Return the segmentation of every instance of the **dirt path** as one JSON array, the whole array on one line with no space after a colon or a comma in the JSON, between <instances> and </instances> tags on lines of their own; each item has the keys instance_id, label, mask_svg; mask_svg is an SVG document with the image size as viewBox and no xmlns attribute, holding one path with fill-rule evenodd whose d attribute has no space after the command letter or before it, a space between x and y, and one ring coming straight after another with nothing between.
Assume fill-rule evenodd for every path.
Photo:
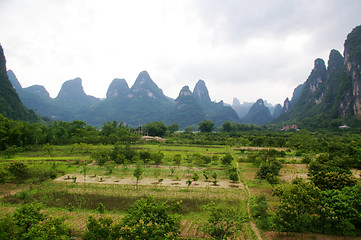
<instances>
[{"instance_id":1,"label":"dirt path","mask_svg":"<svg viewBox=\"0 0 361 240\"><path fill-rule=\"evenodd\" d=\"M247 183L243 178L241 175L241 174L238 163L237 161L237 168L239 175L239 177L243 183L245 189L248 195L247 208L248 214L250 221L251 226L254 233L255 233L258 240L263 240L259 230L256 226L256 224L252 221L251 217L250 206L251 194L249 190L248 184Z\"/></svg>"}]
</instances>

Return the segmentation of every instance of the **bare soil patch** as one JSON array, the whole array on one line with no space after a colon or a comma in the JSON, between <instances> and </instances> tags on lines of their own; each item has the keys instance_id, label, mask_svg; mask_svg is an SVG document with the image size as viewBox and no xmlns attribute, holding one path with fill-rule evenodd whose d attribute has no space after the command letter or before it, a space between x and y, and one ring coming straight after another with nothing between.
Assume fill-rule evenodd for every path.
<instances>
[{"instance_id":1,"label":"bare soil patch","mask_svg":"<svg viewBox=\"0 0 361 240\"><path fill-rule=\"evenodd\" d=\"M308 172L307 165L305 164L287 164L281 169L280 173L280 177L281 181L287 182L291 182L295 179L297 178L301 178L307 180L308 176L307 174Z\"/></svg>"},{"instance_id":2,"label":"bare soil patch","mask_svg":"<svg viewBox=\"0 0 361 240\"><path fill-rule=\"evenodd\" d=\"M246 150L257 151L264 150L268 150L273 149L277 151L285 151L289 149L287 148L281 148L265 147L242 147L238 148L233 148L234 151Z\"/></svg>"},{"instance_id":3,"label":"bare soil patch","mask_svg":"<svg viewBox=\"0 0 361 240\"><path fill-rule=\"evenodd\" d=\"M76 177L76 183L100 183L111 184L132 185L136 185L136 177L130 177L120 178L105 176L100 176L94 177L88 176L84 179L83 175L77 174L79 175L66 175L53 180L59 182L69 182L69 183L73 182L73 177ZM186 184L187 179L183 179L175 180L171 178L164 178L160 184L158 181L158 179L154 178L145 177L139 180L138 185L149 185L170 186L174 186L187 187L187 182ZM224 180L220 179L217 183L217 185L214 185L213 182L200 181L192 182L191 187L195 187L200 188L204 187L219 188L235 188L242 189L244 188L243 183L239 182L239 183L232 182L228 180ZM70 178L67 177L70 176Z\"/></svg>"}]
</instances>

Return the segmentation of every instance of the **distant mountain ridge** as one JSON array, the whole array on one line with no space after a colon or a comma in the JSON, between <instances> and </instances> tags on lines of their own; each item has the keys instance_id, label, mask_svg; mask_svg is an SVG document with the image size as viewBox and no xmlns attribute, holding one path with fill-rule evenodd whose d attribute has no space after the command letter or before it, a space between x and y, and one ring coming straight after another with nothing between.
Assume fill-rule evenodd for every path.
<instances>
[{"instance_id":1,"label":"distant mountain ridge","mask_svg":"<svg viewBox=\"0 0 361 240\"><path fill-rule=\"evenodd\" d=\"M331 50L326 68L325 60L320 59L316 59L314 63L314 67L306 81L294 91L295 100L288 101L286 98L283 108L283 112L274 123L294 123L301 124L305 127L321 128L326 127L330 127L334 128L340 125L346 124L361 127L361 29L361 25L352 30L348 35L344 45L344 57L336 50Z\"/></svg>"},{"instance_id":2,"label":"distant mountain ridge","mask_svg":"<svg viewBox=\"0 0 361 240\"><path fill-rule=\"evenodd\" d=\"M265 105L263 100L262 99L258 99L255 104L252 105L247 115L242 118L242 121L246 123L251 124L262 125L271 122L273 118L269 110Z\"/></svg>"},{"instance_id":3,"label":"distant mountain ridge","mask_svg":"<svg viewBox=\"0 0 361 240\"><path fill-rule=\"evenodd\" d=\"M43 86L34 85L28 88L22 88L14 73L10 69L7 73L11 76L13 85L17 90L25 105L42 115L51 119L68 121L81 120L93 125L100 125L106 122L115 120L136 126L140 120L144 123L155 121L162 121L167 124L177 123L183 128L190 126L194 126L204 120L209 119L215 122L219 126L226 120L239 122L240 120L235 111L221 102L217 103L211 101L209 95L208 90L203 80L199 80L195 86L193 93L186 86L182 89L178 98L174 100L164 95L163 90L158 87L146 71L140 72L136 80L130 89L125 79L114 79L110 85L107 92L106 99L102 100L89 96L84 92L81 79L77 78L64 82L58 95L55 99L50 98L49 94Z\"/></svg>"}]
</instances>

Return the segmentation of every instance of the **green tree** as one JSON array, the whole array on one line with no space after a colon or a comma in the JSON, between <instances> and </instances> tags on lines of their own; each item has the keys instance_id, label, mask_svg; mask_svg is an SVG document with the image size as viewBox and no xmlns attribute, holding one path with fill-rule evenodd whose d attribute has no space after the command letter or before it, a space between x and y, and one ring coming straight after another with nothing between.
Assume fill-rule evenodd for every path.
<instances>
[{"instance_id":1,"label":"green tree","mask_svg":"<svg viewBox=\"0 0 361 240\"><path fill-rule=\"evenodd\" d=\"M182 161L182 157L181 154L175 154L173 157L174 161L176 165L180 165L181 161Z\"/></svg>"},{"instance_id":2,"label":"green tree","mask_svg":"<svg viewBox=\"0 0 361 240\"><path fill-rule=\"evenodd\" d=\"M193 128L191 127L186 127L185 130L186 133L192 133L193 132Z\"/></svg>"},{"instance_id":3,"label":"green tree","mask_svg":"<svg viewBox=\"0 0 361 240\"><path fill-rule=\"evenodd\" d=\"M154 161L154 162L157 166L161 164L164 157L164 154L162 152L158 151L153 153L152 152L151 156Z\"/></svg>"},{"instance_id":4,"label":"green tree","mask_svg":"<svg viewBox=\"0 0 361 240\"><path fill-rule=\"evenodd\" d=\"M44 214L40 212L41 206L37 204L24 204L16 209L15 213L12 216L8 214L8 215L0 220L0 239L27 239L62 240L69 239L70 235L70 231L64 224L64 219L58 218L49 218Z\"/></svg>"},{"instance_id":5,"label":"green tree","mask_svg":"<svg viewBox=\"0 0 361 240\"><path fill-rule=\"evenodd\" d=\"M167 129L169 133L173 134L175 132L179 130L179 125L177 124L172 124L170 125L169 125Z\"/></svg>"},{"instance_id":6,"label":"green tree","mask_svg":"<svg viewBox=\"0 0 361 240\"><path fill-rule=\"evenodd\" d=\"M209 175L208 171L204 170L203 173L204 178L205 177L206 182L208 182L209 176Z\"/></svg>"},{"instance_id":7,"label":"green tree","mask_svg":"<svg viewBox=\"0 0 361 240\"><path fill-rule=\"evenodd\" d=\"M17 181L26 179L28 176L29 170L26 164L22 162L14 161L9 164L7 169L8 171Z\"/></svg>"},{"instance_id":8,"label":"green tree","mask_svg":"<svg viewBox=\"0 0 361 240\"><path fill-rule=\"evenodd\" d=\"M179 233L180 226L178 217L171 213L180 208L180 204L179 202L171 204L167 202L158 203L155 199L151 197L143 198L135 202L128 211L122 220L121 227L119 232L122 239L126 240L141 239L147 240L148 239L158 240L169 239L174 239Z\"/></svg>"},{"instance_id":9,"label":"green tree","mask_svg":"<svg viewBox=\"0 0 361 240\"><path fill-rule=\"evenodd\" d=\"M299 178L295 180L294 179L293 183L285 187L278 187L273 190L273 195L280 197L280 205L276 208L275 223L277 231L294 232L303 232L309 229L312 223L312 218L318 211L317 207L320 205L321 193L320 189L316 187L313 183L307 183L302 179Z\"/></svg>"},{"instance_id":10,"label":"green tree","mask_svg":"<svg viewBox=\"0 0 361 240\"><path fill-rule=\"evenodd\" d=\"M227 121L224 121L222 125L221 130L224 132L231 132L232 130L232 126L231 122Z\"/></svg>"},{"instance_id":11,"label":"green tree","mask_svg":"<svg viewBox=\"0 0 361 240\"><path fill-rule=\"evenodd\" d=\"M118 227L113 224L113 220L109 217L105 217L105 218L101 217L98 219L94 218L93 216L89 216L88 221L86 225L86 229L82 237L83 240L115 240L119 239L120 236L119 231L119 227Z\"/></svg>"},{"instance_id":12,"label":"green tree","mask_svg":"<svg viewBox=\"0 0 361 240\"><path fill-rule=\"evenodd\" d=\"M342 172L342 173L335 171L330 171L324 170L324 171L317 172L319 173L313 175L311 180L314 184L322 190L335 189L341 189L348 186L353 186L357 184L357 179L350 173Z\"/></svg>"},{"instance_id":13,"label":"green tree","mask_svg":"<svg viewBox=\"0 0 361 240\"><path fill-rule=\"evenodd\" d=\"M212 132L214 129L214 122L213 122L210 120L206 120L199 123L199 130L202 132Z\"/></svg>"},{"instance_id":14,"label":"green tree","mask_svg":"<svg viewBox=\"0 0 361 240\"><path fill-rule=\"evenodd\" d=\"M331 234L351 235L360 234L361 218L361 205L360 201L361 197L361 185L356 185L351 187L346 187L341 190L337 189L333 189L321 192L321 199L320 204L318 209L319 216L315 219L312 230L320 231L322 228L322 233Z\"/></svg>"},{"instance_id":15,"label":"green tree","mask_svg":"<svg viewBox=\"0 0 361 240\"><path fill-rule=\"evenodd\" d=\"M245 214L239 209L235 209L230 207L222 206L218 204L213 203L205 206L204 208L208 215L207 223L203 225L203 231L213 238L222 240L223 239L228 239L242 229L243 224L246 220Z\"/></svg>"},{"instance_id":16,"label":"green tree","mask_svg":"<svg viewBox=\"0 0 361 240\"><path fill-rule=\"evenodd\" d=\"M157 121L149 123L148 122L145 126L144 124L143 130L149 134L147 135L153 136L157 136L161 137L164 136L167 130L167 127L163 122Z\"/></svg>"},{"instance_id":17,"label":"green tree","mask_svg":"<svg viewBox=\"0 0 361 240\"><path fill-rule=\"evenodd\" d=\"M279 181L279 179L277 178L282 167L282 164L277 160L266 160L260 164L259 169L256 174L257 174L257 177L263 179L267 180L269 183L274 184L278 183Z\"/></svg>"},{"instance_id":18,"label":"green tree","mask_svg":"<svg viewBox=\"0 0 361 240\"><path fill-rule=\"evenodd\" d=\"M257 222L257 226L262 229L265 230L271 230L273 226L272 215L270 214L269 205L265 196L266 195L259 195L254 198L251 199L250 209L252 218Z\"/></svg>"},{"instance_id":19,"label":"green tree","mask_svg":"<svg viewBox=\"0 0 361 240\"><path fill-rule=\"evenodd\" d=\"M195 181L195 182L199 180L199 175L195 172L192 177L193 181Z\"/></svg>"},{"instance_id":20,"label":"green tree","mask_svg":"<svg viewBox=\"0 0 361 240\"><path fill-rule=\"evenodd\" d=\"M222 161L221 159L223 165L230 165L232 163L233 159L232 155L230 153L226 153L225 156L222 157Z\"/></svg>"},{"instance_id":21,"label":"green tree","mask_svg":"<svg viewBox=\"0 0 361 240\"><path fill-rule=\"evenodd\" d=\"M138 183L143 173L143 170L139 164L137 164L135 170L134 169L133 174L136 178L136 189L138 189Z\"/></svg>"},{"instance_id":22,"label":"green tree","mask_svg":"<svg viewBox=\"0 0 361 240\"><path fill-rule=\"evenodd\" d=\"M213 172L212 175L213 180L213 184L216 186L218 182L217 178L218 180L218 177L217 172Z\"/></svg>"}]
</instances>

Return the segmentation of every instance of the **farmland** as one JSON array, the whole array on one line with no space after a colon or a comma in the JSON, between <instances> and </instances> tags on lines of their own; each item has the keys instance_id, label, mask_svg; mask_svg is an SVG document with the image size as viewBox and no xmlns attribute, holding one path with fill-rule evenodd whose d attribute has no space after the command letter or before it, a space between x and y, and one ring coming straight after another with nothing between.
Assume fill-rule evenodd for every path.
<instances>
[{"instance_id":1,"label":"farmland","mask_svg":"<svg viewBox=\"0 0 361 240\"><path fill-rule=\"evenodd\" d=\"M276 149L259 147L255 148L241 148L228 145L187 145L160 143L149 143L133 144L127 147L136 153L134 161L116 162L110 158L106 161L97 158L95 152L107 151L111 153L115 149L127 149L124 145L107 145L75 144L62 146L48 145L33 150L16 153L10 158L1 160L2 169L6 169L8 165L18 161L25 165L32 176L21 181L9 181L2 185L1 192L2 198L1 211L3 215L14 212L16 207L25 203L41 203L44 212L55 217L64 217L64 224L68 226L75 237L81 238L89 216L102 217L109 217L118 223L129 208L139 199L149 196L160 202L169 201L181 201L181 206L178 212L180 219L180 239L193 239L210 238L201 228L207 221L207 213L203 207L211 203L235 209L242 214L242 228L231 235L236 239L280 239L285 237L272 226L264 227L251 212L254 207L256 196L264 196L267 201L267 211L271 216L279 204L279 198L272 194L275 188L288 185L297 178L309 182L307 165L304 161L304 156L314 157L314 154L299 156L293 148ZM273 160L282 162L277 183L272 183L257 176L259 168L254 162L256 154L271 152L274 154ZM310 239L338 239L338 236L309 234ZM286 235L286 239L296 239L300 236L295 233ZM161 160L155 161L151 156L155 153L161 154ZM141 176L137 179L134 172L137 167L141 169ZM232 171L237 171L237 179L229 179ZM353 175L359 179L359 170L353 169ZM232 161L225 163L224 156L230 156ZM142 153L150 158L141 159Z\"/></svg>"},{"instance_id":2,"label":"farmland","mask_svg":"<svg viewBox=\"0 0 361 240\"><path fill-rule=\"evenodd\" d=\"M20 122L10 122L10 127L1 142L0 180L1 208L0 234L4 238L31 236L41 236L45 239L66 239L70 237L78 239L133 239L139 237L146 239L158 238L151 234L161 234L161 238L198 239L224 238L239 239L338 239L344 235L351 239L360 236L361 212L360 196L361 143L358 131L350 130L339 132L317 132L301 131L282 132L254 127L240 132L212 132L208 133L180 132L163 132L163 142L141 140L134 130L116 122L108 122L99 130L80 122L67 123L55 121L51 126L30 125ZM30 211L37 222L25 222ZM162 218L149 220L149 216L163 216ZM19 128L34 129L30 131L18 131ZM164 228L164 233L157 233Z\"/></svg>"}]
</instances>

